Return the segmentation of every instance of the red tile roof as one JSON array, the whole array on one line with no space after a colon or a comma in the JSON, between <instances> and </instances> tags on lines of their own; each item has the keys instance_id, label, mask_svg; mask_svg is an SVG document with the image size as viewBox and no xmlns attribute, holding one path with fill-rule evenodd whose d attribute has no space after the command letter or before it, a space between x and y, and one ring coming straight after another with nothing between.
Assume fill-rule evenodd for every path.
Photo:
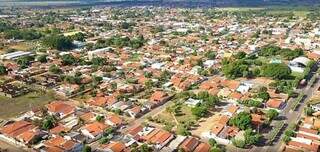
<instances>
[{"instance_id":1,"label":"red tile roof","mask_svg":"<svg viewBox=\"0 0 320 152\"><path fill-rule=\"evenodd\" d=\"M210 150L210 145L206 143L200 143L196 148L194 151L195 152L209 152Z\"/></svg>"}]
</instances>

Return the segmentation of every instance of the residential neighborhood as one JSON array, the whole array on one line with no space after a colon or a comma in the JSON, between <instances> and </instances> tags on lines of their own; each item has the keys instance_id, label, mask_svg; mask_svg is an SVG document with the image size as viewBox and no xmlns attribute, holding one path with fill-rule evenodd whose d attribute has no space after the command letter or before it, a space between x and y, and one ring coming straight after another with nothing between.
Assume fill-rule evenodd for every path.
<instances>
[{"instance_id":1,"label":"residential neighborhood","mask_svg":"<svg viewBox=\"0 0 320 152\"><path fill-rule=\"evenodd\" d=\"M58 152L212 152L234 151L263 152L277 151L294 152L298 151L315 152L320 151L320 71L319 67L320 51L320 8L302 8L297 10L289 8L177 8L142 6L124 8L112 7L86 7L42 9L30 8L15 9L4 7L0 9L0 151L15 151Z\"/></svg>"}]
</instances>

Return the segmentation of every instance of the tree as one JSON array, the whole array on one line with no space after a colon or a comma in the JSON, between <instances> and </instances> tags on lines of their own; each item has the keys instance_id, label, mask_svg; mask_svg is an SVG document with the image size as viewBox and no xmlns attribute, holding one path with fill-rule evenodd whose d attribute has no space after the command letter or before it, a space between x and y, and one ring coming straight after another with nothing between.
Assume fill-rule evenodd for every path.
<instances>
[{"instance_id":1,"label":"tree","mask_svg":"<svg viewBox=\"0 0 320 152\"><path fill-rule=\"evenodd\" d=\"M286 143L287 143L292 140L291 139L289 136L285 135L284 137L283 135L282 141Z\"/></svg>"},{"instance_id":2,"label":"tree","mask_svg":"<svg viewBox=\"0 0 320 152\"><path fill-rule=\"evenodd\" d=\"M86 35L84 33L80 32L77 33L69 37L70 39L83 42L84 40L85 42L85 39Z\"/></svg>"},{"instance_id":3,"label":"tree","mask_svg":"<svg viewBox=\"0 0 320 152\"><path fill-rule=\"evenodd\" d=\"M92 150L90 146L86 145L85 145L82 150L82 152L91 152Z\"/></svg>"},{"instance_id":4,"label":"tree","mask_svg":"<svg viewBox=\"0 0 320 152\"><path fill-rule=\"evenodd\" d=\"M98 57L96 57L91 60L92 64L98 66L102 66L106 64L106 59L104 58Z\"/></svg>"},{"instance_id":5,"label":"tree","mask_svg":"<svg viewBox=\"0 0 320 152\"><path fill-rule=\"evenodd\" d=\"M242 51L239 52L233 56L237 59L242 59L246 57L246 53Z\"/></svg>"},{"instance_id":6,"label":"tree","mask_svg":"<svg viewBox=\"0 0 320 152\"><path fill-rule=\"evenodd\" d=\"M266 114L269 120L270 121L277 117L279 114L279 112L278 111L274 109L269 109L271 110L268 110Z\"/></svg>"},{"instance_id":7,"label":"tree","mask_svg":"<svg viewBox=\"0 0 320 152\"><path fill-rule=\"evenodd\" d=\"M62 35L50 35L52 36L45 37L42 42L43 44L44 45L50 48L60 50L60 51L67 50L71 49L73 46L73 44L70 38L68 38Z\"/></svg>"},{"instance_id":8,"label":"tree","mask_svg":"<svg viewBox=\"0 0 320 152\"><path fill-rule=\"evenodd\" d=\"M216 58L216 52L212 51L209 51L205 53L205 57L209 58L208 59L212 60Z\"/></svg>"},{"instance_id":9,"label":"tree","mask_svg":"<svg viewBox=\"0 0 320 152\"><path fill-rule=\"evenodd\" d=\"M20 57L17 59L17 63L19 64L22 69L26 68L30 65L31 61L35 60L34 59L34 57L32 56L22 56L24 57Z\"/></svg>"},{"instance_id":10,"label":"tree","mask_svg":"<svg viewBox=\"0 0 320 152\"><path fill-rule=\"evenodd\" d=\"M197 105L191 109L192 114L198 118L204 117L208 112L208 108L206 106L202 105Z\"/></svg>"},{"instance_id":11,"label":"tree","mask_svg":"<svg viewBox=\"0 0 320 152\"><path fill-rule=\"evenodd\" d=\"M285 135L289 137L292 137L296 135L294 134L296 134L293 130L289 129L285 131Z\"/></svg>"},{"instance_id":12,"label":"tree","mask_svg":"<svg viewBox=\"0 0 320 152\"><path fill-rule=\"evenodd\" d=\"M56 121L54 117L52 116L47 116L44 120L42 126L43 129L48 130L52 129L54 126Z\"/></svg>"},{"instance_id":13,"label":"tree","mask_svg":"<svg viewBox=\"0 0 320 152\"><path fill-rule=\"evenodd\" d=\"M139 148L140 150L138 151L143 152L151 152L154 150L146 144L142 144Z\"/></svg>"},{"instance_id":14,"label":"tree","mask_svg":"<svg viewBox=\"0 0 320 152\"><path fill-rule=\"evenodd\" d=\"M7 72L7 70L5 66L1 64L0 65L0 75L6 74Z\"/></svg>"},{"instance_id":15,"label":"tree","mask_svg":"<svg viewBox=\"0 0 320 152\"><path fill-rule=\"evenodd\" d=\"M16 39L31 40L38 39L42 37L42 34L41 33L37 31L32 29L33 30L25 30L27 29L22 30L18 30L14 29L15 30L8 30L4 32L4 37L7 39Z\"/></svg>"},{"instance_id":16,"label":"tree","mask_svg":"<svg viewBox=\"0 0 320 152\"><path fill-rule=\"evenodd\" d=\"M269 64L262 66L262 73L264 76L271 77L275 79L281 80L282 79L288 78L290 76L291 72L290 68L285 64L281 63L272 63L270 64Z\"/></svg>"},{"instance_id":17,"label":"tree","mask_svg":"<svg viewBox=\"0 0 320 152\"><path fill-rule=\"evenodd\" d=\"M104 116L99 115L97 116L96 117L96 121L101 122L104 120Z\"/></svg>"},{"instance_id":18,"label":"tree","mask_svg":"<svg viewBox=\"0 0 320 152\"><path fill-rule=\"evenodd\" d=\"M312 115L315 111L309 106L304 108L305 115L309 116L313 116Z\"/></svg>"},{"instance_id":19,"label":"tree","mask_svg":"<svg viewBox=\"0 0 320 152\"><path fill-rule=\"evenodd\" d=\"M50 72L54 74L58 74L62 73L62 70L56 65L51 65L49 68L49 72Z\"/></svg>"},{"instance_id":20,"label":"tree","mask_svg":"<svg viewBox=\"0 0 320 152\"><path fill-rule=\"evenodd\" d=\"M246 144L244 140L238 139L233 138L232 140L232 144L237 147L240 148L245 148Z\"/></svg>"},{"instance_id":21,"label":"tree","mask_svg":"<svg viewBox=\"0 0 320 152\"><path fill-rule=\"evenodd\" d=\"M100 144L104 144L108 142L110 139L106 137L102 137L99 142Z\"/></svg>"},{"instance_id":22,"label":"tree","mask_svg":"<svg viewBox=\"0 0 320 152\"><path fill-rule=\"evenodd\" d=\"M210 143L208 144L212 147L215 147L217 144L216 140L212 138L210 138L208 142Z\"/></svg>"},{"instance_id":23,"label":"tree","mask_svg":"<svg viewBox=\"0 0 320 152\"><path fill-rule=\"evenodd\" d=\"M42 63L46 63L47 61L47 55L40 55L37 57L37 61L41 62Z\"/></svg>"},{"instance_id":24,"label":"tree","mask_svg":"<svg viewBox=\"0 0 320 152\"><path fill-rule=\"evenodd\" d=\"M247 129L244 134L245 140L246 145L254 145L258 143L262 136L263 135L258 134L252 131L254 130L250 129Z\"/></svg>"},{"instance_id":25,"label":"tree","mask_svg":"<svg viewBox=\"0 0 320 152\"><path fill-rule=\"evenodd\" d=\"M188 131L188 128L184 125L178 125L177 130L177 134L184 136L187 136L192 134Z\"/></svg>"},{"instance_id":26,"label":"tree","mask_svg":"<svg viewBox=\"0 0 320 152\"><path fill-rule=\"evenodd\" d=\"M223 150L218 147L212 147L210 150L210 152L223 152Z\"/></svg>"},{"instance_id":27,"label":"tree","mask_svg":"<svg viewBox=\"0 0 320 152\"><path fill-rule=\"evenodd\" d=\"M63 65L71 65L75 64L77 60L73 55L69 54L66 54L62 56L62 58L61 56Z\"/></svg>"},{"instance_id":28,"label":"tree","mask_svg":"<svg viewBox=\"0 0 320 152\"><path fill-rule=\"evenodd\" d=\"M258 92L257 97L263 99L265 101L269 100L270 96L268 92L266 91L259 91L259 94Z\"/></svg>"},{"instance_id":29,"label":"tree","mask_svg":"<svg viewBox=\"0 0 320 152\"><path fill-rule=\"evenodd\" d=\"M251 127L251 122L252 118L250 114L250 113L245 112L241 112L239 113L234 117L229 120L229 124L236 126L242 130L244 130Z\"/></svg>"}]
</instances>

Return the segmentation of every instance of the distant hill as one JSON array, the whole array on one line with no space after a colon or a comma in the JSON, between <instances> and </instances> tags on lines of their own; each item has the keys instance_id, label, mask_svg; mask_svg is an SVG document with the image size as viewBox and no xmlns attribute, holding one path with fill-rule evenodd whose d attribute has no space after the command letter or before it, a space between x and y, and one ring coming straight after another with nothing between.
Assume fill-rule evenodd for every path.
<instances>
[{"instance_id":1,"label":"distant hill","mask_svg":"<svg viewBox=\"0 0 320 152\"><path fill-rule=\"evenodd\" d=\"M0 6L45 6L49 7L52 6L63 6L68 7L77 6L81 6L112 5L129 6L140 5L154 5L158 6L181 7L222 7L253 6L303 6L319 6L320 0L0 0Z\"/></svg>"}]
</instances>

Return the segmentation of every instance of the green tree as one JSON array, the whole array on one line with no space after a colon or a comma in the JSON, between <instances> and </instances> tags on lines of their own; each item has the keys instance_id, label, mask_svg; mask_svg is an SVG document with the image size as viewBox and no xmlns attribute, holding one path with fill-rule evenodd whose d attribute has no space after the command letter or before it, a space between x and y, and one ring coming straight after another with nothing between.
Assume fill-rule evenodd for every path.
<instances>
[{"instance_id":1,"label":"green tree","mask_svg":"<svg viewBox=\"0 0 320 152\"><path fill-rule=\"evenodd\" d=\"M214 60L216 57L216 52L212 51L209 51L205 53L205 57L206 57L211 60Z\"/></svg>"},{"instance_id":2,"label":"green tree","mask_svg":"<svg viewBox=\"0 0 320 152\"><path fill-rule=\"evenodd\" d=\"M86 145L85 145L82 150L82 152L91 152L92 150L90 146Z\"/></svg>"},{"instance_id":3,"label":"green tree","mask_svg":"<svg viewBox=\"0 0 320 152\"><path fill-rule=\"evenodd\" d=\"M68 38L62 35L50 35L52 36L45 37L42 42L44 45L50 48L60 50L60 51L64 50L68 50L72 48L73 46L73 44L70 38Z\"/></svg>"},{"instance_id":4,"label":"green tree","mask_svg":"<svg viewBox=\"0 0 320 152\"><path fill-rule=\"evenodd\" d=\"M286 143L287 143L292 140L291 139L289 136L285 135L284 137L283 135L282 141Z\"/></svg>"},{"instance_id":5,"label":"green tree","mask_svg":"<svg viewBox=\"0 0 320 152\"><path fill-rule=\"evenodd\" d=\"M285 64L281 63L272 63L270 64L269 64L262 66L262 73L264 76L271 77L275 79L278 79L279 80L288 78L290 76L291 72L290 68Z\"/></svg>"},{"instance_id":6,"label":"green tree","mask_svg":"<svg viewBox=\"0 0 320 152\"><path fill-rule=\"evenodd\" d=\"M146 144L142 144L139 148L139 151L142 152L151 152L154 150Z\"/></svg>"},{"instance_id":7,"label":"green tree","mask_svg":"<svg viewBox=\"0 0 320 152\"><path fill-rule=\"evenodd\" d=\"M257 95L257 97L263 99L265 101L269 100L270 96L268 92L266 91L259 91Z\"/></svg>"},{"instance_id":8,"label":"green tree","mask_svg":"<svg viewBox=\"0 0 320 152\"><path fill-rule=\"evenodd\" d=\"M296 134L293 130L289 129L285 131L285 135L289 137L292 137L296 135L294 134Z\"/></svg>"},{"instance_id":9,"label":"green tree","mask_svg":"<svg viewBox=\"0 0 320 152\"><path fill-rule=\"evenodd\" d=\"M97 116L96 117L96 121L101 122L104 120L104 116L99 115Z\"/></svg>"},{"instance_id":10,"label":"green tree","mask_svg":"<svg viewBox=\"0 0 320 152\"><path fill-rule=\"evenodd\" d=\"M206 115L208 112L208 108L206 106L202 105L197 105L191 109L192 114L198 118L202 118L202 117L206 116Z\"/></svg>"},{"instance_id":11,"label":"green tree","mask_svg":"<svg viewBox=\"0 0 320 152\"><path fill-rule=\"evenodd\" d=\"M61 57L62 59L63 66L64 65L72 65L76 63L77 61L77 59L71 54L66 54Z\"/></svg>"},{"instance_id":12,"label":"green tree","mask_svg":"<svg viewBox=\"0 0 320 152\"><path fill-rule=\"evenodd\" d=\"M80 32L77 33L69 37L71 40L81 41L81 42L85 41L85 39L86 35L84 33Z\"/></svg>"},{"instance_id":13,"label":"green tree","mask_svg":"<svg viewBox=\"0 0 320 152\"><path fill-rule=\"evenodd\" d=\"M91 60L92 64L98 66L102 66L106 64L107 63L105 58L97 57L96 57Z\"/></svg>"},{"instance_id":14,"label":"green tree","mask_svg":"<svg viewBox=\"0 0 320 152\"><path fill-rule=\"evenodd\" d=\"M54 74L58 74L62 73L62 70L56 65L51 65L49 68L49 72L50 72Z\"/></svg>"},{"instance_id":15,"label":"green tree","mask_svg":"<svg viewBox=\"0 0 320 152\"><path fill-rule=\"evenodd\" d=\"M246 145L253 145L257 144L262 137L263 136L252 131L254 130L251 129L247 129L244 134L245 140Z\"/></svg>"},{"instance_id":16,"label":"green tree","mask_svg":"<svg viewBox=\"0 0 320 152\"><path fill-rule=\"evenodd\" d=\"M46 130L48 130L52 129L55 125L56 120L55 119L53 116L47 116L44 120L42 124L42 128Z\"/></svg>"},{"instance_id":17,"label":"green tree","mask_svg":"<svg viewBox=\"0 0 320 152\"><path fill-rule=\"evenodd\" d=\"M181 125L181 124L177 126L177 134L185 136L191 135L191 134L188 130L188 129L185 125Z\"/></svg>"},{"instance_id":18,"label":"green tree","mask_svg":"<svg viewBox=\"0 0 320 152\"><path fill-rule=\"evenodd\" d=\"M47 55L40 55L37 57L37 61L41 62L42 63L46 63L47 61Z\"/></svg>"},{"instance_id":19,"label":"green tree","mask_svg":"<svg viewBox=\"0 0 320 152\"><path fill-rule=\"evenodd\" d=\"M246 53L241 51L239 52L233 56L237 59L242 59L246 57Z\"/></svg>"},{"instance_id":20,"label":"green tree","mask_svg":"<svg viewBox=\"0 0 320 152\"><path fill-rule=\"evenodd\" d=\"M210 137L209 141L208 141L210 146L213 147L217 146L217 141L215 139L211 138Z\"/></svg>"},{"instance_id":21,"label":"green tree","mask_svg":"<svg viewBox=\"0 0 320 152\"><path fill-rule=\"evenodd\" d=\"M0 75L6 74L7 72L7 70L5 66L1 64L0 65Z\"/></svg>"},{"instance_id":22,"label":"green tree","mask_svg":"<svg viewBox=\"0 0 320 152\"><path fill-rule=\"evenodd\" d=\"M234 117L229 120L229 124L236 126L242 130L243 130L247 129L251 127L251 122L252 118L250 114L250 113L245 112L241 112L239 113Z\"/></svg>"},{"instance_id":23,"label":"green tree","mask_svg":"<svg viewBox=\"0 0 320 152\"><path fill-rule=\"evenodd\" d=\"M266 114L269 120L270 121L277 117L279 114L279 112L278 111L274 109L269 109L271 110L268 110Z\"/></svg>"},{"instance_id":24,"label":"green tree","mask_svg":"<svg viewBox=\"0 0 320 152\"><path fill-rule=\"evenodd\" d=\"M232 144L237 147L240 148L245 148L246 144L244 140L237 139L233 138L232 140Z\"/></svg>"},{"instance_id":25,"label":"green tree","mask_svg":"<svg viewBox=\"0 0 320 152\"><path fill-rule=\"evenodd\" d=\"M315 111L309 106L308 106L304 108L305 115L309 116L313 116L312 115Z\"/></svg>"},{"instance_id":26,"label":"green tree","mask_svg":"<svg viewBox=\"0 0 320 152\"><path fill-rule=\"evenodd\" d=\"M25 56L21 57L17 59L17 63L19 64L22 69L27 68L34 59L34 57L32 56Z\"/></svg>"}]
</instances>

